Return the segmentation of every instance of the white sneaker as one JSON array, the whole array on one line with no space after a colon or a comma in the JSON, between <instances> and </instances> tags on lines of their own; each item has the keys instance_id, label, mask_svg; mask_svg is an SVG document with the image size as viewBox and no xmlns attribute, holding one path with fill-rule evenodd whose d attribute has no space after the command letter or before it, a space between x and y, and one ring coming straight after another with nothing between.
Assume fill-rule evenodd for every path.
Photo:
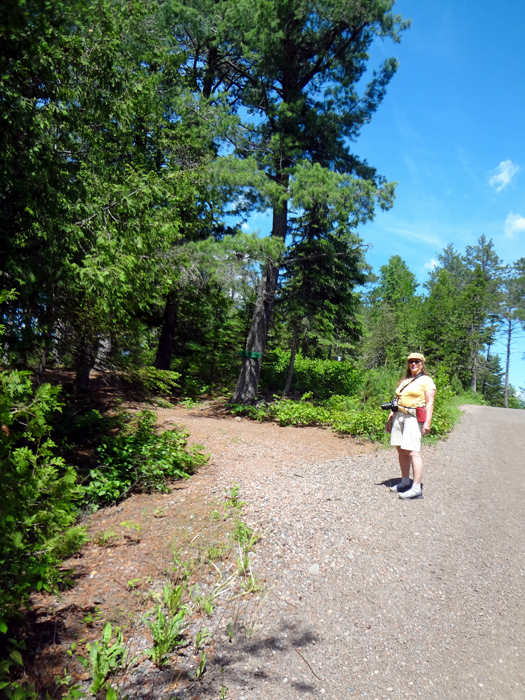
<instances>
[{"instance_id":1,"label":"white sneaker","mask_svg":"<svg viewBox=\"0 0 525 700\"><path fill-rule=\"evenodd\" d=\"M408 500L423 499L422 483L419 489L415 489L413 484L410 489L399 493L399 498L401 499Z\"/></svg>"},{"instance_id":2,"label":"white sneaker","mask_svg":"<svg viewBox=\"0 0 525 700\"><path fill-rule=\"evenodd\" d=\"M411 479L408 485L401 482L395 485L390 487L390 491L398 493L401 493L405 491L408 491L412 486L413 481Z\"/></svg>"}]
</instances>

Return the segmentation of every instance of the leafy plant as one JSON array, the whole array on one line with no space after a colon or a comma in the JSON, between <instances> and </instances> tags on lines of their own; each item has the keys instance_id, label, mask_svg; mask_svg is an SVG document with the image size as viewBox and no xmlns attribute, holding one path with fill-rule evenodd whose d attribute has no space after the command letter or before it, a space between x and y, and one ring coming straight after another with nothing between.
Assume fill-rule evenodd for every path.
<instances>
[{"instance_id":1,"label":"leafy plant","mask_svg":"<svg viewBox=\"0 0 525 700\"><path fill-rule=\"evenodd\" d=\"M98 621L103 618L102 617L102 613L97 609L99 608L95 607L95 615L93 616L91 612L88 612L88 615L81 621L84 623L89 627L93 626L94 621Z\"/></svg>"},{"instance_id":2,"label":"leafy plant","mask_svg":"<svg viewBox=\"0 0 525 700\"><path fill-rule=\"evenodd\" d=\"M214 603L216 596L217 592L213 589L208 594L200 595L199 590L199 584L197 583L193 586L192 593L192 597L198 609L206 613L210 618L213 613L214 609Z\"/></svg>"},{"instance_id":3,"label":"leafy plant","mask_svg":"<svg viewBox=\"0 0 525 700\"><path fill-rule=\"evenodd\" d=\"M206 661L206 652L204 651L203 650L199 664L197 667L195 671L195 676L196 680L200 680L204 674L205 673Z\"/></svg>"},{"instance_id":4,"label":"leafy plant","mask_svg":"<svg viewBox=\"0 0 525 700\"><path fill-rule=\"evenodd\" d=\"M96 504L108 504L119 500L132 491L137 490L148 492L155 490L166 492L166 479L186 478L199 466L207 462L207 456L202 453L200 445L186 449L188 433L174 429L158 434L156 428L156 415L149 411L139 413L135 422L124 423L117 434L109 437L97 450L101 463L99 467L90 471L90 480L84 490L84 502Z\"/></svg>"},{"instance_id":5,"label":"leafy plant","mask_svg":"<svg viewBox=\"0 0 525 700\"><path fill-rule=\"evenodd\" d=\"M228 508L232 508L240 511L245 504L240 498L240 486L237 484L233 484L229 489L227 488L225 492L225 506Z\"/></svg>"},{"instance_id":6,"label":"leafy plant","mask_svg":"<svg viewBox=\"0 0 525 700\"><path fill-rule=\"evenodd\" d=\"M10 668L14 664L18 666L23 666L23 659L20 650L25 650L25 644L23 640L18 642L13 639L9 639L7 646L9 653L9 658L0 661L0 689L8 700L37 700L38 695L35 691L34 684L29 684L23 685L16 681L10 680L9 675ZM0 624L0 631L4 633L8 631L5 624Z\"/></svg>"},{"instance_id":7,"label":"leafy plant","mask_svg":"<svg viewBox=\"0 0 525 700\"><path fill-rule=\"evenodd\" d=\"M210 639L211 635L206 627L196 633L195 646L196 652L205 644L207 639Z\"/></svg>"},{"instance_id":8,"label":"leafy plant","mask_svg":"<svg viewBox=\"0 0 525 700\"><path fill-rule=\"evenodd\" d=\"M174 615L164 615L159 604L155 610L155 616L153 619L148 615L145 619L146 623L150 630L153 637L153 648L145 652L159 668L167 663L166 656L175 646L185 643L181 639L181 633L185 626L184 618L186 614L186 608L180 608L178 612Z\"/></svg>"},{"instance_id":9,"label":"leafy plant","mask_svg":"<svg viewBox=\"0 0 525 700\"><path fill-rule=\"evenodd\" d=\"M298 352L295 359L292 389L301 392L312 392L318 398L327 400L332 394L349 395L354 394L360 387L362 380L362 372L356 369L352 363L348 361L327 360L304 357ZM272 390L280 390L284 387L290 359L290 351L284 351L279 348L266 355L263 361L261 376L261 387Z\"/></svg>"},{"instance_id":10,"label":"leafy plant","mask_svg":"<svg viewBox=\"0 0 525 700\"><path fill-rule=\"evenodd\" d=\"M163 590L163 598L164 604L170 615L175 615L179 611L184 593L185 589L184 585L181 584L176 586L165 586Z\"/></svg>"},{"instance_id":11,"label":"leafy plant","mask_svg":"<svg viewBox=\"0 0 525 700\"><path fill-rule=\"evenodd\" d=\"M2 486L2 506L0 514L0 620L15 610L27 599L32 589L49 591L61 577L58 568L60 561L77 550L86 539L85 530L74 526L78 511L77 503L80 493L74 469L68 466L62 458L55 455L55 445L49 437L50 428L49 419L53 413L61 410L57 389L46 383L34 390L29 372L4 372L0 373L0 438L0 475Z\"/></svg>"},{"instance_id":12,"label":"leafy plant","mask_svg":"<svg viewBox=\"0 0 525 700\"><path fill-rule=\"evenodd\" d=\"M103 548L108 547L114 544L117 538L116 534L113 530L109 530L105 531L100 530L95 533L93 537L93 543L98 546Z\"/></svg>"},{"instance_id":13,"label":"leafy plant","mask_svg":"<svg viewBox=\"0 0 525 700\"><path fill-rule=\"evenodd\" d=\"M86 643L86 649L89 654L89 659L79 656L77 658L91 675L93 682L89 691L95 695L101 690L107 688L107 677L125 666L127 654L127 649L124 643L122 633L119 627L115 627L115 637L113 640L113 630L111 623L107 622L104 626L100 642L97 640L92 643ZM75 645L72 645L73 652ZM132 665L135 659L131 660Z\"/></svg>"}]
</instances>

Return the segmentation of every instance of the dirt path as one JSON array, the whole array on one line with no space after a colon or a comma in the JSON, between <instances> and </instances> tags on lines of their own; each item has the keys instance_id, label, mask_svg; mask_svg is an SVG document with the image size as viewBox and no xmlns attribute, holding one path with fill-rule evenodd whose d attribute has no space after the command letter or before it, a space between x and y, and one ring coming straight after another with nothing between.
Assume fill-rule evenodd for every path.
<instances>
[{"instance_id":1,"label":"dirt path","mask_svg":"<svg viewBox=\"0 0 525 700\"><path fill-rule=\"evenodd\" d=\"M34 670L52 678L68 663L67 648L77 636L100 635L100 629L86 630L84 616L97 604L105 618L121 624L138 599L128 580L159 582L172 561L171 542L197 538L213 504L230 484L238 483L248 504L243 517L264 534L252 562L254 573L263 583L263 595L250 599L237 620L235 609L223 606L208 623L213 632L204 679L196 683L188 672L198 661L189 648L181 650L173 669L155 670L150 661L141 661L123 688L131 700L212 700L375 699L420 698L461 699L480 698L510 700L525 698L525 519L525 412L469 406L452 436L437 447L424 448L424 500L404 502L386 488L399 475L394 451L334 435L327 430L280 428L274 424L222 417L215 406L205 410L159 409L160 425L185 424L193 442L203 443L212 455L209 464L188 482L178 483L169 495L133 496L117 508L103 509L89 519L90 533L121 529L122 520L141 523L140 544L122 543L110 549L87 545L75 561L76 585L57 599L41 595L34 613L42 637L34 651L41 663ZM149 643L139 629L137 653Z\"/></svg>"},{"instance_id":2,"label":"dirt path","mask_svg":"<svg viewBox=\"0 0 525 700\"><path fill-rule=\"evenodd\" d=\"M525 412L468 406L460 425L445 443L425 450L425 499L403 503L385 487L397 474L394 455L389 451L334 456L328 463L315 453L300 466L260 471L235 469L231 472L250 502L249 516L268 532L255 563L256 572L271 584L259 627L248 641L241 635L230 643L225 637L210 666L201 698L218 698L220 686L228 688L227 700L275 700L279 698L472 698L525 698L525 521L522 514L525 497ZM208 479L225 478L224 468L218 463L209 470Z\"/></svg>"}]
</instances>

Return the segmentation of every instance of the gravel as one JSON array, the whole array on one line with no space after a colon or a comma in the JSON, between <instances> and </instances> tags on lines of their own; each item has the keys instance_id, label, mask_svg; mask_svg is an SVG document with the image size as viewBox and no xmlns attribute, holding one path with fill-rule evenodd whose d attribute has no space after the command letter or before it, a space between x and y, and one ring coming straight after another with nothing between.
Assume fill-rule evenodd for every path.
<instances>
[{"instance_id":1,"label":"gravel","mask_svg":"<svg viewBox=\"0 0 525 700\"><path fill-rule=\"evenodd\" d=\"M468 406L460 424L448 440L424 450L424 500L404 502L387 489L399 475L395 451L384 450L296 464L271 471L212 469L207 478L219 485L233 475L249 505L245 517L266 534L253 561L254 574L266 581L266 596L261 598L255 622L231 641L223 640L210 660L199 698L219 698L220 688L228 688L227 700L276 700L280 698L365 698L369 699L420 698L525 698L525 604L523 594L525 562L525 522L522 515L525 492L525 412Z\"/></svg>"}]
</instances>

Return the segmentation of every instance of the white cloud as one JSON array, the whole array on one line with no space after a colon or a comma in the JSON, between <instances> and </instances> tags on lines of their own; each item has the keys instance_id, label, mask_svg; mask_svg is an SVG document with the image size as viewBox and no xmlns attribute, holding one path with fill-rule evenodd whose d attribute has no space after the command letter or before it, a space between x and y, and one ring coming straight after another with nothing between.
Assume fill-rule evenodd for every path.
<instances>
[{"instance_id":1,"label":"white cloud","mask_svg":"<svg viewBox=\"0 0 525 700\"><path fill-rule=\"evenodd\" d=\"M495 187L497 192L499 192L512 182L513 177L522 169L510 160L505 160L500 163L498 167L494 170L492 175L489 180L489 185Z\"/></svg>"},{"instance_id":2,"label":"white cloud","mask_svg":"<svg viewBox=\"0 0 525 700\"><path fill-rule=\"evenodd\" d=\"M511 238L516 234L525 233L525 217L511 212L508 216L505 222L505 236Z\"/></svg>"},{"instance_id":3,"label":"white cloud","mask_svg":"<svg viewBox=\"0 0 525 700\"><path fill-rule=\"evenodd\" d=\"M432 258L429 262L425 263L423 267L424 270L429 270L429 271L433 270L438 266L438 262L436 259Z\"/></svg>"},{"instance_id":4,"label":"white cloud","mask_svg":"<svg viewBox=\"0 0 525 700\"><path fill-rule=\"evenodd\" d=\"M245 221L241 226L241 228L244 232L249 233L251 232L251 228Z\"/></svg>"}]
</instances>

